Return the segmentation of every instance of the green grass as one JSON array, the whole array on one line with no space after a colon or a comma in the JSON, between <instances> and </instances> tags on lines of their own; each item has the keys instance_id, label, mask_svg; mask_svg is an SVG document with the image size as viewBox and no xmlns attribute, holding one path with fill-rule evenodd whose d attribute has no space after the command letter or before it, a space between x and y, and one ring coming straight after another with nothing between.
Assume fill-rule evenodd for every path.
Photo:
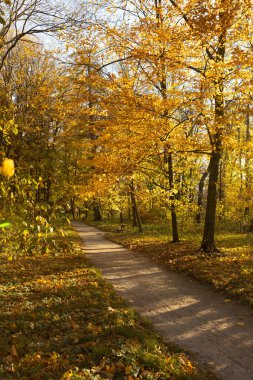
<instances>
[{"instance_id":1,"label":"green grass","mask_svg":"<svg viewBox=\"0 0 253 380\"><path fill-rule=\"evenodd\" d=\"M114 221L99 222L96 225L108 232L108 237L139 253L146 255L156 262L161 264L174 271L179 272L183 272L193 277L202 282L206 282L212 284L216 290L227 291L229 296L233 297L239 300L253 305L253 234L249 233L243 234L237 232L227 231L224 228L219 230L219 224L216 236L216 244L221 251L221 255L210 255L200 254L198 250L201 240L201 226L196 226L195 231L185 231L184 238L180 243L170 244L170 237L165 225L144 225L144 232L140 233L129 225L127 227L123 233L115 233L115 226L120 224Z\"/></svg>"},{"instance_id":2,"label":"green grass","mask_svg":"<svg viewBox=\"0 0 253 380\"><path fill-rule=\"evenodd\" d=\"M4 380L29 379L35 380L100 379L177 379L194 380L215 379L213 375L201 372L196 367L183 352L172 345L166 345L153 331L149 324L138 316L133 310L128 308L124 301L115 294L110 284L102 278L100 272L88 264L80 247L80 241L70 228L65 243L72 241L72 248L64 252L59 252L57 256L48 254L29 257L20 257L10 263L2 253L0 260L0 378Z\"/></svg>"}]
</instances>

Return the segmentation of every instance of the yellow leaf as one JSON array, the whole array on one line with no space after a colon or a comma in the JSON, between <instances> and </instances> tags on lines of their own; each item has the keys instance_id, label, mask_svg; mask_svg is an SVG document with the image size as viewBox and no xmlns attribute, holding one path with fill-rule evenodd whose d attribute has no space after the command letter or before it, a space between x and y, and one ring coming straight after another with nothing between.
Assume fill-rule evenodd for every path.
<instances>
[{"instance_id":1,"label":"yellow leaf","mask_svg":"<svg viewBox=\"0 0 253 380\"><path fill-rule=\"evenodd\" d=\"M5 158L2 163L1 170L1 174L4 176L8 177L12 177L14 174L15 170L14 165L14 161L11 159Z\"/></svg>"}]
</instances>

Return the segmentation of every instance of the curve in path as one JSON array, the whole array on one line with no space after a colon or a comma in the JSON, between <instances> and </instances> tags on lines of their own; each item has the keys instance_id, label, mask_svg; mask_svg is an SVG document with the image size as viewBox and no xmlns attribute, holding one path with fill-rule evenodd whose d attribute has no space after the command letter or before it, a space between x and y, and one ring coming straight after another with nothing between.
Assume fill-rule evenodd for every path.
<instances>
[{"instance_id":1,"label":"curve in path","mask_svg":"<svg viewBox=\"0 0 253 380\"><path fill-rule=\"evenodd\" d=\"M201 365L208 365L222 380L253 380L253 310L249 307L232 302L226 303L226 298L209 287L198 283L186 277L169 271L153 263L147 258L129 251L123 247L106 239L103 232L97 229L75 221L73 225L83 240L85 252L90 261L101 270L106 279L111 281L118 293L143 316L147 317L152 323L155 329L168 341L176 343L193 354L194 360Z\"/></svg>"}]
</instances>

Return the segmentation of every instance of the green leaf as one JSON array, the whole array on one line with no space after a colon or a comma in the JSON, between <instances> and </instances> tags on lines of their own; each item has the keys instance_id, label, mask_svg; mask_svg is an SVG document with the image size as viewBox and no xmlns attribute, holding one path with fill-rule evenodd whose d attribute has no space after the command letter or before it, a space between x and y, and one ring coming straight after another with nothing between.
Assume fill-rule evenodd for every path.
<instances>
[{"instance_id":1,"label":"green leaf","mask_svg":"<svg viewBox=\"0 0 253 380\"><path fill-rule=\"evenodd\" d=\"M3 222L0 224L0 228L3 228L8 227L12 224L10 222L4 221L6 222Z\"/></svg>"}]
</instances>

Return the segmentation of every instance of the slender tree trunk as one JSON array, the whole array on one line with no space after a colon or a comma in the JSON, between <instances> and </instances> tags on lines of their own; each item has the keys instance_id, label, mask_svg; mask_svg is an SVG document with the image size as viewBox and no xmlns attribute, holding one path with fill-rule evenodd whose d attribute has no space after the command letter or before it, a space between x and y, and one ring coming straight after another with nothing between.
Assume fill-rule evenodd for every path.
<instances>
[{"instance_id":1,"label":"slender tree trunk","mask_svg":"<svg viewBox=\"0 0 253 380\"><path fill-rule=\"evenodd\" d=\"M168 172L169 185L170 195L169 197L170 201L170 208L172 227L172 242L179 242L179 237L178 233L177 220L176 209L174 199L175 201L175 197L173 193L174 184L173 171L173 164L172 153L165 150L164 155L164 163L167 164ZM168 76L166 63L165 60L166 45L160 40L161 45L160 50L159 63L157 67L161 78L160 83L160 92L165 104L167 100L168 96L167 91L167 80ZM162 0L154 0L155 10L156 10L157 30L162 31L163 29L163 20L164 22ZM168 114L166 107L162 114L165 118Z\"/></svg>"},{"instance_id":2,"label":"slender tree trunk","mask_svg":"<svg viewBox=\"0 0 253 380\"><path fill-rule=\"evenodd\" d=\"M136 227L138 225L137 222L137 218L136 207L135 196L133 192L131 190L131 197L132 209L133 223L133 227Z\"/></svg>"},{"instance_id":3,"label":"slender tree trunk","mask_svg":"<svg viewBox=\"0 0 253 380\"><path fill-rule=\"evenodd\" d=\"M204 189L205 181L208 175L209 171L209 166L206 171L203 173L199 182L198 189L198 197L197 202L198 210L199 210L196 216L196 222L199 223L201 222L201 208L203 207Z\"/></svg>"},{"instance_id":4,"label":"slender tree trunk","mask_svg":"<svg viewBox=\"0 0 253 380\"><path fill-rule=\"evenodd\" d=\"M243 165L242 160L243 162L242 152L242 148L240 148L239 153L239 160L240 176L240 197L242 196L243 186L244 179L243 178ZM239 126L238 131L238 145L240 145L241 141L241 131Z\"/></svg>"},{"instance_id":5,"label":"slender tree trunk","mask_svg":"<svg viewBox=\"0 0 253 380\"><path fill-rule=\"evenodd\" d=\"M189 193L189 202L192 203L194 202L194 194L192 186L190 184ZM189 177L190 182L192 183L193 171L192 167L190 170Z\"/></svg>"},{"instance_id":6,"label":"slender tree trunk","mask_svg":"<svg viewBox=\"0 0 253 380\"><path fill-rule=\"evenodd\" d=\"M246 152L245 163L245 173L246 177L245 180L245 185L247 190L250 191L251 188L252 178L251 166L250 161L251 161ZM250 105L248 105L246 113L246 138L245 138L248 143L251 139L250 128ZM248 193L247 196L248 198ZM249 199L248 200L249 202Z\"/></svg>"},{"instance_id":7,"label":"slender tree trunk","mask_svg":"<svg viewBox=\"0 0 253 380\"><path fill-rule=\"evenodd\" d=\"M130 184L130 192L132 205L133 219L133 227L138 226L139 230L139 232L143 232L143 231L139 215L137 206L135 194L133 180Z\"/></svg>"},{"instance_id":8,"label":"slender tree trunk","mask_svg":"<svg viewBox=\"0 0 253 380\"><path fill-rule=\"evenodd\" d=\"M217 64L216 79L214 80L215 94L214 98L215 102L214 117L215 131L214 135L209 133L212 150L209 167L209 178L207 198L207 203L203 236L201 247L201 250L205 252L213 252L218 251L215 244L215 225L216 219L217 197L217 186L219 178L219 169L222 152L222 140L224 132L224 63L226 43L226 32L225 28L219 36L217 49L215 59L215 63ZM219 16L220 25L223 30L224 27L224 10L221 10Z\"/></svg>"},{"instance_id":9,"label":"slender tree trunk","mask_svg":"<svg viewBox=\"0 0 253 380\"><path fill-rule=\"evenodd\" d=\"M175 195L173 194L174 184L173 165L173 159L172 154L170 151L167 155L168 173L169 183L170 197L169 195L170 203L170 208L172 227L172 242L175 243L179 242L178 226L177 219L176 209L175 200Z\"/></svg>"},{"instance_id":10,"label":"slender tree trunk","mask_svg":"<svg viewBox=\"0 0 253 380\"><path fill-rule=\"evenodd\" d=\"M74 198L75 197L71 198L70 202L71 212L73 219L75 219L75 202Z\"/></svg>"}]
</instances>

